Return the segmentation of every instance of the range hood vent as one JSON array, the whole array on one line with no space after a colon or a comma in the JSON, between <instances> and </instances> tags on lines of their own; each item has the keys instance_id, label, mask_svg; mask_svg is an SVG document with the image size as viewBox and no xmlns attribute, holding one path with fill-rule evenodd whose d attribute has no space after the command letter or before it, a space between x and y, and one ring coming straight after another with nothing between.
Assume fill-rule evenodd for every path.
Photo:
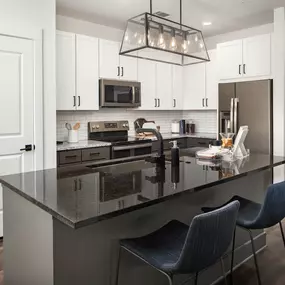
<instances>
[{"instance_id":1,"label":"range hood vent","mask_svg":"<svg viewBox=\"0 0 285 285\"><path fill-rule=\"evenodd\" d=\"M202 33L200 30L187 26L182 24L182 0L180 0L180 23L175 22L152 13L152 1L150 1L150 13L146 12L139 15L128 20L122 41L120 51L120 55L151 60L161 62L169 63L177 65L188 65L195 64L207 61L210 61L209 57Z\"/></svg>"}]
</instances>

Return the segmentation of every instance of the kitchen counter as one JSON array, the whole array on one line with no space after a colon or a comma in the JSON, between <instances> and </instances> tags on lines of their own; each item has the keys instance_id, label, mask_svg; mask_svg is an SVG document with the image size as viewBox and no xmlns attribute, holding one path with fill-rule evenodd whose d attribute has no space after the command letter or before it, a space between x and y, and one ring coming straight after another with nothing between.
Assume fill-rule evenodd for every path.
<instances>
[{"instance_id":1,"label":"kitchen counter","mask_svg":"<svg viewBox=\"0 0 285 285\"><path fill-rule=\"evenodd\" d=\"M179 134L165 133L161 133L162 136L164 140L172 139L193 138L210 139L216 139L217 135L218 134L212 133L204 133L186 134ZM155 141L158 139L154 136L146 136L145 139L150 139L154 141Z\"/></svg>"},{"instance_id":2,"label":"kitchen counter","mask_svg":"<svg viewBox=\"0 0 285 285\"><path fill-rule=\"evenodd\" d=\"M194 217L201 213L201 207L222 205L236 194L262 204L268 186L272 180L272 168L285 164L285 157L271 157L260 154L252 154L249 158L230 163L224 162L220 165L206 165L188 156L180 156L180 166L174 168L167 162L165 168L140 161L93 167L74 166L62 169L54 169L11 175L0 178L3 187L4 223L5 242L4 261L5 279L17 284L34 284L51 285L55 284L66 285L109 285L115 282L120 239L143 236L159 228L171 220L176 219L189 225ZM165 276L144 265L132 256L122 252L121 272L130 273L120 275L120 284L129 285L134 284L138 285L149 284L165 285ZM237 227L235 263L236 267L248 260L252 255L248 233ZM217 283L221 276L220 264L217 264L200 273L201 285ZM262 230L253 231L256 250L261 252L266 246L266 233ZM224 260L228 272L231 254L230 248ZM23 263L23 259L30 262Z\"/></svg>"},{"instance_id":3,"label":"kitchen counter","mask_svg":"<svg viewBox=\"0 0 285 285\"><path fill-rule=\"evenodd\" d=\"M82 140L84 141L80 141L77 143L73 143L63 142L63 144L61 144L57 145L57 151L62 151L79 149L92 148L103 147L107 147L111 145L111 143L99 141L89 140Z\"/></svg>"},{"instance_id":4,"label":"kitchen counter","mask_svg":"<svg viewBox=\"0 0 285 285\"><path fill-rule=\"evenodd\" d=\"M184 138L198 138L211 139L215 139L217 138L217 134L215 133L204 133L186 134L178 134L166 133L161 135L164 137L162 138L167 139Z\"/></svg>"},{"instance_id":5,"label":"kitchen counter","mask_svg":"<svg viewBox=\"0 0 285 285\"><path fill-rule=\"evenodd\" d=\"M205 166L198 164L195 158L187 157L182 157L183 162L180 162L179 172L184 173L183 180L173 181L173 176L177 174L167 161L165 172L159 167L143 161L111 165L102 167L95 165L94 170L92 167L76 166L62 169L55 169L24 173L3 177L0 181L8 188L20 195L72 228L82 227L132 211L165 201L190 192L207 189L211 186L218 185L254 172L271 168L285 163L285 157L275 157L271 161L269 156L252 154L249 158L231 164L231 174L227 177L221 174L229 165L225 162L220 166L218 171L208 168L209 175L205 178L204 174ZM118 209L117 198L113 198L114 202L112 205L112 197L125 197L133 194L137 196L126 206ZM105 202L104 195L111 196L107 199L110 203L108 211L99 211L100 205ZM143 185L149 185L144 188L151 187L153 192L158 194L144 196ZM74 177L81 183L80 190L75 189Z\"/></svg>"},{"instance_id":6,"label":"kitchen counter","mask_svg":"<svg viewBox=\"0 0 285 285\"><path fill-rule=\"evenodd\" d=\"M80 149L90 148L103 147L107 147L111 145L111 143L107 142L88 140L82 140L84 141L80 141L77 143L72 143L64 142L63 144L57 145L57 151L62 151ZM197 133L192 135L188 134L178 134L166 133L162 133L163 139L168 140L168 139L185 138L199 138L212 139L216 139L217 134L211 133ZM154 136L152 137L139 138L142 139L155 141L158 139ZM129 138L133 138L136 136L134 135Z\"/></svg>"}]
</instances>

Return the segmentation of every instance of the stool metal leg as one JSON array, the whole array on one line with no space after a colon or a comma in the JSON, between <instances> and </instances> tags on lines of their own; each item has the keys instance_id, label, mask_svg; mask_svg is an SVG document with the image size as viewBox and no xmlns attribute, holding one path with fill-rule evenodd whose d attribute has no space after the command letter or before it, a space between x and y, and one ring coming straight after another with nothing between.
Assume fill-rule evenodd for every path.
<instances>
[{"instance_id":1,"label":"stool metal leg","mask_svg":"<svg viewBox=\"0 0 285 285\"><path fill-rule=\"evenodd\" d=\"M223 258L220 259L220 260L222 272L224 279L224 284L227 285L228 285L227 282L227 278L226 274L225 269Z\"/></svg>"},{"instance_id":2,"label":"stool metal leg","mask_svg":"<svg viewBox=\"0 0 285 285\"><path fill-rule=\"evenodd\" d=\"M199 272L196 272L195 276L195 280L194 284L197 285L198 285L198 278Z\"/></svg>"},{"instance_id":3,"label":"stool metal leg","mask_svg":"<svg viewBox=\"0 0 285 285\"><path fill-rule=\"evenodd\" d=\"M235 248L236 232L236 226L235 228L233 237L232 246L232 250L231 255L232 253L231 260L231 264L230 279L230 284L232 285L234 284L233 279L233 272L234 262Z\"/></svg>"},{"instance_id":4,"label":"stool metal leg","mask_svg":"<svg viewBox=\"0 0 285 285\"><path fill-rule=\"evenodd\" d=\"M121 252L122 248L121 250L121 245L119 249L118 258L116 272L116 281L115 281L116 283L114 284L118 285L119 281L119 274L120 266Z\"/></svg>"},{"instance_id":5,"label":"stool metal leg","mask_svg":"<svg viewBox=\"0 0 285 285\"><path fill-rule=\"evenodd\" d=\"M254 242L253 238L252 233L249 229L248 231L250 236L252 248L253 253L254 257L254 259L256 270L258 280L258 284L261 285L261 281L259 268L257 258L255 249Z\"/></svg>"},{"instance_id":6,"label":"stool metal leg","mask_svg":"<svg viewBox=\"0 0 285 285\"><path fill-rule=\"evenodd\" d=\"M282 224L280 221L279 224L282 236L284 246L285 248L285 237L283 229Z\"/></svg>"},{"instance_id":7,"label":"stool metal leg","mask_svg":"<svg viewBox=\"0 0 285 285\"><path fill-rule=\"evenodd\" d=\"M169 283L169 285L173 285L173 275L164 274L167 276Z\"/></svg>"}]
</instances>

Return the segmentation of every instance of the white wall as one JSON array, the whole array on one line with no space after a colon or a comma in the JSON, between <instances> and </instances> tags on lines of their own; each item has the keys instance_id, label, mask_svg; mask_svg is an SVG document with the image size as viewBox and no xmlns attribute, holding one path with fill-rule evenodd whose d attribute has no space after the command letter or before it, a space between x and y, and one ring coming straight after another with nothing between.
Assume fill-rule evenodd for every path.
<instances>
[{"instance_id":1,"label":"white wall","mask_svg":"<svg viewBox=\"0 0 285 285\"><path fill-rule=\"evenodd\" d=\"M16 26L29 27L36 29L43 30L43 74L44 108L44 167L49 168L56 167L56 110L55 59L55 17L56 13L55 8L55 0L0 0L0 27L6 27Z\"/></svg>"},{"instance_id":2,"label":"white wall","mask_svg":"<svg viewBox=\"0 0 285 285\"><path fill-rule=\"evenodd\" d=\"M88 36L92 36L105 39L117 41L121 41L122 40L123 32L122 30L109 27L89 22L72 18L60 15L56 15L56 25L58 30L80 34L83 34Z\"/></svg>"},{"instance_id":3,"label":"white wall","mask_svg":"<svg viewBox=\"0 0 285 285\"><path fill-rule=\"evenodd\" d=\"M273 23L255 27L247 29L240 30L233 32L219 35L212 37L207 38L205 39L206 43L208 49L215 49L217 44L220 43L235 40L264 34L271 33L274 31L274 27Z\"/></svg>"}]
</instances>

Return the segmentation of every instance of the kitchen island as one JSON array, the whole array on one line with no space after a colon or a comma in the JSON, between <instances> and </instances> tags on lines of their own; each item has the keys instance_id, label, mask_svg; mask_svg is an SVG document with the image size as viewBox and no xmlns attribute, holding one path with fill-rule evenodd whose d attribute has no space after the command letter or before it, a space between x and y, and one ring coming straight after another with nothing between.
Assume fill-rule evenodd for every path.
<instances>
[{"instance_id":1,"label":"kitchen island","mask_svg":"<svg viewBox=\"0 0 285 285\"><path fill-rule=\"evenodd\" d=\"M206 205L211 206L222 204L236 194L260 203L263 201L267 186L272 182L272 168L285 163L285 157L272 157L260 154L252 154L250 157L230 163L226 162L216 165L206 165L188 156L181 157L180 166L174 168L166 161L165 167L158 166L142 161L127 162L111 165L72 166L68 169L55 169L11 175L0 179L4 189L4 274L5 284L37 285L71 285L75 284L86 285L92 284L101 285L114 284L114 272L116 271L119 239L144 235L159 228L170 220L175 219L190 224L193 217L201 212L201 207ZM129 254L124 253L121 264L120 284L167 284L165 277ZM236 247L236 266L240 265L252 255L247 233L238 228ZM222 277L218 264L202 273L199 284L210 284ZM257 251L261 251L266 245L266 234L262 231L254 231ZM230 263L230 253L224 260L228 271ZM185 275L177 278L184 281Z\"/></svg>"}]
</instances>

